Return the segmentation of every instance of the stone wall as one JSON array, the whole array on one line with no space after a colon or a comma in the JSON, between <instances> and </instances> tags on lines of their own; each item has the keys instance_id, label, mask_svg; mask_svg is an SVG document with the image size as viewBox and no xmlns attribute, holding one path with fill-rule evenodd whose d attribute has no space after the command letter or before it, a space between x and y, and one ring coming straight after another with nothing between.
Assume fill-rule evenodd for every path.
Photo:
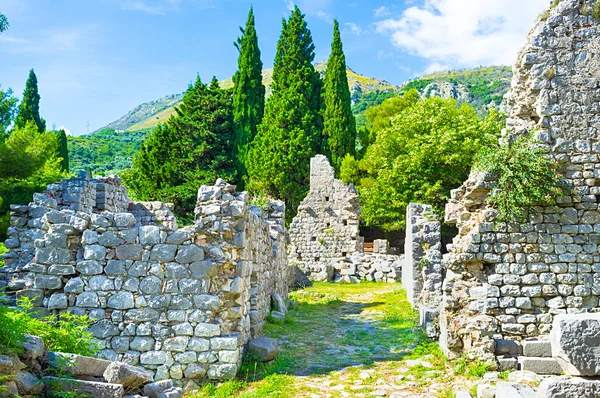
<instances>
[{"instance_id":1,"label":"stone wall","mask_svg":"<svg viewBox=\"0 0 600 398\"><path fill-rule=\"evenodd\" d=\"M221 379L234 377L239 367L244 347L248 340L259 335L270 309L272 294L287 295L292 272L287 263L285 248L284 206L282 202L271 202L267 214L248 204L248 194L235 192L235 187L220 181L213 187L203 187L199 189L195 224L181 229L173 229L169 207L160 203L136 204L126 199L119 202L109 200L125 192L118 179L103 180L104 186L113 185L112 189L98 190L96 181L86 178L66 180L37 196L30 206L13 206L4 276L11 294L30 297L47 312L71 311L77 314L88 314L98 322L90 329L100 343L103 357L142 366L153 372L156 380L171 378L176 380ZM105 204L122 212L101 212L93 198L100 198L98 192L113 192L102 196ZM124 212L120 203L127 203L132 212Z\"/></svg>"},{"instance_id":2,"label":"stone wall","mask_svg":"<svg viewBox=\"0 0 600 398\"><path fill-rule=\"evenodd\" d=\"M531 31L515 66L511 92L505 97L510 114L505 139L533 132L548 150L548 155L559 163L565 180L573 187L573 195L556 198L556 205L540 208L523 224L503 224L495 222L496 211L486 206L485 199L495 184L493 176L475 173L458 189L454 191L447 209L447 221L457 225L459 233L444 260L447 271L444 287L443 311L441 316L442 344L449 356L457 356L462 351L472 352L483 358L494 353L496 341L500 339L518 340L549 333L554 315L597 310L600 293L600 256L597 251L600 240L600 146L598 133L600 126L600 38L598 21L584 11L591 9L595 2L576 0L563 0L549 11L549 17L538 21Z\"/></svg>"},{"instance_id":3,"label":"stone wall","mask_svg":"<svg viewBox=\"0 0 600 398\"><path fill-rule=\"evenodd\" d=\"M311 159L310 178L310 191L298 208L298 212L290 227L290 238L289 261L297 266L312 279L325 280L332 275L333 270L330 263L333 259L345 257L355 252L362 252L363 241L359 235L360 203L358 194L352 185L347 185L334 178L334 170L324 155L318 155Z\"/></svg>"}]
</instances>

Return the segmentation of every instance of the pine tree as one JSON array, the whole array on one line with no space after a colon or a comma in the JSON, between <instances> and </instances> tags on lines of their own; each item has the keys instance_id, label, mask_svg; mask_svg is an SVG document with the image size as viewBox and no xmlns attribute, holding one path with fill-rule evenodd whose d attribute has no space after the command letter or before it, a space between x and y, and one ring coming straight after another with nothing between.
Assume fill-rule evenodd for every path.
<instances>
[{"instance_id":1,"label":"pine tree","mask_svg":"<svg viewBox=\"0 0 600 398\"><path fill-rule=\"evenodd\" d=\"M208 87L197 77L196 82L185 92L182 102L176 109L176 113L164 124L153 130L143 143L137 155L134 159L132 168L125 172L123 176L126 183L138 200L163 200L173 202L177 213L184 220L192 220L198 187L204 184L214 184L215 180L220 177L227 181L233 181L236 175L232 152L234 139L231 91L221 89L215 77Z\"/></svg>"},{"instance_id":2,"label":"pine tree","mask_svg":"<svg viewBox=\"0 0 600 398\"><path fill-rule=\"evenodd\" d=\"M37 78L33 69L31 69L27 80L23 96L23 99L19 107L18 115L15 121L15 128L24 128L28 121L33 121L36 125L39 132L45 132L46 124L45 120L40 117L39 109L40 97L38 90L38 85Z\"/></svg>"},{"instance_id":3,"label":"pine tree","mask_svg":"<svg viewBox=\"0 0 600 398\"><path fill-rule=\"evenodd\" d=\"M9 27L10 26L8 20L4 14L0 13L0 33L1 33L7 30Z\"/></svg>"},{"instance_id":4,"label":"pine tree","mask_svg":"<svg viewBox=\"0 0 600 398\"><path fill-rule=\"evenodd\" d=\"M233 110L235 134L234 152L238 174L238 184L241 191L247 177L248 154L250 145L257 133L257 129L264 115L265 97L265 88L262 82L262 68L263 68L256 30L253 11L251 7L245 29L240 28L242 35L234 45L239 50L238 69L233 78L234 85L233 94Z\"/></svg>"},{"instance_id":5,"label":"pine tree","mask_svg":"<svg viewBox=\"0 0 600 398\"><path fill-rule=\"evenodd\" d=\"M250 151L249 164L250 189L256 193L265 193L286 200L286 216L289 221L296 211L297 207L308 191L310 159L320 149L322 126L320 89L321 91L321 80L313 65L314 55L314 45L303 14L296 5L288 21L282 20L282 31L278 42L273 74L272 93L266 104L264 117Z\"/></svg>"},{"instance_id":6,"label":"pine tree","mask_svg":"<svg viewBox=\"0 0 600 398\"><path fill-rule=\"evenodd\" d=\"M65 131L62 129L57 132L57 145L56 158L61 158L60 165L62 171L69 172L69 155L68 150L67 137Z\"/></svg>"},{"instance_id":7,"label":"pine tree","mask_svg":"<svg viewBox=\"0 0 600 398\"><path fill-rule=\"evenodd\" d=\"M343 51L338 21L334 19L334 32L330 55L325 73L323 98L324 106L324 124L322 152L330 159L338 177L342 162L346 154L355 155L356 124L351 108L351 96L348 84L345 57Z\"/></svg>"}]
</instances>

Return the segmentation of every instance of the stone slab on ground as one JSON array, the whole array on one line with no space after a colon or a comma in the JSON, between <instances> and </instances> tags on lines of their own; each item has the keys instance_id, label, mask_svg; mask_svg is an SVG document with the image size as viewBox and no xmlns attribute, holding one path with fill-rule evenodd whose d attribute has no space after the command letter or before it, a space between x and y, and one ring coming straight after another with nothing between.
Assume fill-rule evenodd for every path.
<instances>
[{"instance_id":1,"label":"stone slab on ground","mask_svg":"<svg viewBox=\"0 0 600 398\"><path fill-rule=\"evenodd\" d=\"M507 382L499 382L496 386L496 398L536 398L536 391L532 387L520 384L513 383Z\"/></svg>"},{"instance_id":2,"label":"stone slab on ground","mask_svg":"<svg viewBox=\"0 0 600 398\"><path fill-rule=\"evenodd\" d=\"M503 371L516 370L518 369L518 362L517 358L497 358L498 364L498 371L503 372Z\"/></svg>"},{"instance_id":3,"label":"stone slab on ground","mask_svg":"<svg viewBox=\"0 0 600 398\"><path fill-rule=\"evenodd\" d=\"M143 394L151 398L158 398L160 394L164 392L173 388L173 381L169 379L165 380L159 381L145 385L143 389Z\"/></svg>"},{"instance_id":4,"label":"stone slab on ground","mask_svg":"<svg viewBox=\"0 0 600 398\"><path fill-rule=\"evenodd\" d=\"M60 358L68 359L70 364L68 368L69 373L76 376L87 376L102 377L107 368L113 362L106 360L73 354L68 354L52 352L49 352L46 357L46 361L51 367L57 367L52 364Z\"/></svg>"},{"instance_id":5,"label":"stone slab on ground","mask_svg":"<svg viewBox=\"0 0 600 398\"><path fill-rule=\"evenodd\" d=\"M550 340L526 340L522 342L523 356L530 357L552 357L552 346Z\"/></svg>"},{"instance_id":6,"label":"stone slab on ground","mask_svg":"<svg viewBox=\"0 0 600 398\"><path fill-rule=\"evenodd\" d=\"M521 370L530 371L534 372L541 375L560 375L563 373L563 369L555 358L539 358L523 357L519 357L518 360Z\"/></svg>"},{"instance_id":7,"label":"stone slab on ground","mask_svg":"<svg viewBox=\"0 0 600 398\"><path fill-rule=\"evenodd\" d=\"M464 390L462 391L457 391L455 394L455 398L472 398L469 392Z\"/></svg>"},{"instance_id":8,"label":"stone slab on ground","mask_svg":"<svg viewBox=\"0 0 600 398\"><path fill-rule=\"evenodd\" d=\"M538 391L538 398L554 398L558 397L565 398L581 398L596 397L600 396L600 379L596 378L592 379L576 377L561 376L559 377L551 377L544 380L540 385Z\"/></svg>"},{"instance_id":9,"label":"stone slab on ground","mask_svg":"<svg viewBox=\"0 0 600 398\"><path fill-rule=\"evenodd\" d=\"M265 337L259 337L249 342L248 347L248 351L261 362L265 362L273 360L277 355L278 351L278 347L277 340L271 338Z\"/></svg>"},{"instance_id":10,"label":"stone slab on ground","mask_svg":"<svg viewBox=\"0 0 600 398\"><path fill-rule=\"evenodd\" d=\"M560 365L566 374L571 375L591 376L600 375L600 350L597 349L600 345L600 313L589 313L587 314L563 314L557 315L554 319L551 335L551 342L553 355L557 358Z\"/></svg>"},{"instance_id":11,"label":"stone slab on ground","mask_svg":"<svg viewBox=\"0 0 600 398\"><path fill-rule=\"evenodd\" d=\"M97 398L121 398L124 393L124 389L122 385L118 384L96 382L92 381L74 380L69 380L68 383L55 377L50 376L46 376L42 378L46 391L53 394L56 384L60 383L62 391L75 392L80 396L87 396Z\"/></svg>"}]
</instances>

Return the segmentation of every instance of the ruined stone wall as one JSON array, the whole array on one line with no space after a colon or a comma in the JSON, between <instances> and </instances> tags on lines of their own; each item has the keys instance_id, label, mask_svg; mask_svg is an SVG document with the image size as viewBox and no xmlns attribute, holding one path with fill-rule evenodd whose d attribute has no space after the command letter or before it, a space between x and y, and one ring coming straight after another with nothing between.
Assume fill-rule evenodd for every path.
<instances>
[{"instance_id":1,"label":"ruined stone wall","mask_svg":"<svg viewBox=\"0 0 600 398\"><path fill-rule=\"evenodd\" d=\"M291 273L287 265L285 246L284 206L282 202L271 202L267 214L248 204L247 194L235 192L235 187L220 181L213 187L203 187L199 190L195 225L174 230L169 223L155 222L168 213L168 207L158 203L129 205L133 212L98 212L93 202L94 186L87 180L72 179L62 182L59 196L53 186L44 194L36 194L34 202L27 206L14 206L4 273L11 294L30 297L46 312L70 311L77 314L86 314L98 321L92 328L93 335L99 340L104 357L142 366L154 373L156 380L171 378L176 380L219 379L234 377L239 367L245 343L260 333L270 309L272 293L287 296ZM73 210L63 205L71 187L85 203L81 208L92 212ZM119 192L119 181L114 180L115 192Z\"/></svg>"},{"instance_id":2,"label":"ruined stone wall","mask_svg":"<svg viewBox=\"0 0 600 398\"><path fill-rule=\"evenodd\" d=\"M557 198L556 205L542 208L524 224L502 224L494 222L496 211L485 206L485 199L495 184L492 176L475 173L458 189L454 191L447 209L447 221L457 224L459 233L444 260L447 271L444 287L443 311L440 320L442 345L450 356L456 356L462 351L477 353L480 357L493 354L496 339L520 339L549 333L554 315L565 313L575 313L597 310L600 293L600 256L597 251L600 240L600 147L598 131L600 124L600 23L585 11L591 10L595 1L563 0L550 10L548 18L538 21L532 30L515 66L511 92L505 97L511 115L507 122L506 138L535 132L536 137L549 149L549 155L559 163L565 179L573 188L573 195Z\"/></svg>"},{"instance_id":3,"label":"ruined stone wall","mask_svg":"<svg viewBox=\"0 0 600 398\"><path fill-rule=\"evenodd\" d=\"M344 257L353 253L362 251L362 240L359 234L360 206L358 193L352 185L347 185L334 178L334 170L324 155L318 155L311 159L310 178L310 191L298 208L298 213L290 227L290 238L289 261L295 264L312 279L321 280L330 280L333 276L333 268L330 263L332 259Z\"/></svg>"}]
</instances>

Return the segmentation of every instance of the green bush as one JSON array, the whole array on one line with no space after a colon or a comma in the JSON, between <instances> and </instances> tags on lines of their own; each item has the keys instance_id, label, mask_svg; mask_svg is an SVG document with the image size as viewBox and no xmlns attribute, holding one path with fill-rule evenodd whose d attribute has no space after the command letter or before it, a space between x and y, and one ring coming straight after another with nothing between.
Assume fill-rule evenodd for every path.
<instances>
[{"instance_id":1,"label":"green bush","mask_svg":"<svg viewBox=\"0 0 600 398\"><path fill-rule=\"evenodd\" d=\"M89 330L91 323L89 316L80 316L65 312L58 315L53 315L42 317L36 317L36 313L32 308L30 300L24 299L19 302L19 308L12 308L0 304L0 352L20 352L23 348L24 334L29 334L41 337L44 341L47 348L52 351L90 356L96 355L98 349ZM0 298L5 301L5 296Z\"/></svg>"},{"instance_id":2,"label":"green bush","mask_svg":"<svg viewBox=\"0 0 600 398\"><path fill-rule=\"evenodd\" d=\"M483 149L479 155L474 165L474 170L491 173L497 178L497 185L488 197L487 201L491 206L496 207L499 213L496 221L505 222L524 222L527 218L527 214L535 210L534 206L551 205L555 203L555 197L568 192L558 175L558 164L546 155L546 150L529 136L525 136L505 145L495 145Z\"/></svg>"},{"instance_id":3,"label":"green bush","mask_svg":"<svg viewBox=\"0 0 600 398\"><path fill-rule=\"evenodd\" d=\"M2 257L1 257L3 253L7 252L8 250L4 244L0 242L0 268L4 267L4 261Z\"/></svg>"}]
</instances>

